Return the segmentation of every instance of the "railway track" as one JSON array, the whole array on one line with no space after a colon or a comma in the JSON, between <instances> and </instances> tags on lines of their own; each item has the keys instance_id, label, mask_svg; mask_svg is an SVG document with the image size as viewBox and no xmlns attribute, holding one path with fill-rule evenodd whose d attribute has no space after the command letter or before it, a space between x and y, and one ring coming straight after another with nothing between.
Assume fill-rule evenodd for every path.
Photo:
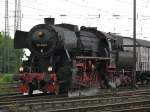
<instances>
[{"instance_id":1,"label":"railway track","mask_svg":"<svg viewBox=\"0 0 150 112\"><path fill-rule=\"evenodd\" d=\"M104 93L96 95L91 96L87 96L73 97L69 97L68 99L67 94L61 95L55 96L57 95L41 95L43 94L32 96L27 96L17 95L11 96L7 97L9 96L0 97L0 106L4 105L17 104L32 103L37 102L41 102L48 101L46 102L53 101L58 101L69 100L81 98L83 99L88 98L102 98L106 97L104 98L111 97L125 96L140 95L149 95L150 93L150 89L145 89L147 90L141 90L121 92L123 91L119 92L111 93Z\"/></svg>"},{"instance_id":2,"label":"railway track","mask_svg":"<svg viewBox=\"0 0 150 112\"><path fill-rule=\"evenodd\" d=\"M124 93L125 92L125 93L129 93L129 92L131 93L135 93L137 91L141 91L139 92L144 91L142 92L147 91L149 91L150 90L150 86L141 86L137 89L132 89L126 88L122 88L111 90L113 89L100 89L100 90L99 94L112 93L119 93L117 92ZM24 95L22 95L17 92L12 92L14 93L11 93L7 94L9 93L5 94L0 94L0 100L5 99L9 99L7 98L12 99L19 98L23 96ZM128 91L126 92L124 91ZM34 96L36 96L35 94Z\"/></svg>"},{"instance_id":3,"label":"railway track","mask_svg":"<svg viewBox=\"0 0 150 112\"><path fill-rule=\"evenodd\" d=\"M54 107L52 111L56 110L54 108L57 108L58 105L65 107L68 105L74 105L79 106L75 104L86 104L86 103L83 102L92 102L92 100L95 107L96 104L94 102L99 102L100 100L103 101L103 105L104 107L104 104L111 104L118 103L123 101L128 101L126 100L127 98L129 103L130 100L130 102L135 100L136 101L140 101L148 98L148 101L150 101L150 95L149 97L150 91L150 89L138 89L140 90L130 91L121 91L110 93L112 92L105 92L107 93L102 92L101 94L93 96L87 96L73 97L69 98L65 96L67 95L62 95L58 96L52 95L40 96L42 95L30 96L15 95L7 96L0 96L0 111L4 109L10 110L9 109L13 110L13 111L17 109L17 111L27 112L29 110L31 110L31 112L35 110L38 112L40 109L41 108L47 108L44 106L53 107ZM139 108L139 110L143 108L143 107L136 107L138 108L134 110L136 110ZM61 109L56 111L63 111L64 109L60 110L62 109L60 108ZM36 107L41 107L38 109L34 108ZM79 103L81 99L81 101L84 101L80 103ZM90 103L87 105L91 106ZM143 112L141 111L136 111L139 112ZM139 99L139 97L141 98L143 99ZM121 111L124 112L123 109ZM52 110L48 110L51 112ZM130 110L126 111L128 112L128 111L130 112ZM67 111L66 109L64 112ZM74 101L73 102L73 103L70 102ZM100 103L100 104L102 103L101 101ZM71 108L74 109L74 107ZM27 110L26 111L22 111L25 110ZM117 110L118 112L120 110ZM22 107L24 108L19 108ZM149 108L144 108L147 109ZM89 106L88 108L90 108ZM125 110L127 110L126 108ZM113 111L115 112L115 110ZM40 112L42 112L41 110ZM46 110L45 112L47 112ZM53 106L50 106L51 105ZM77 110L78 112L78 109Z\"/></svg>"},{"instance_id":4,"label":"railway track","mask_svg":"<svg viewBox=\"0 0 150 112\"><path fill-rule=\"evenodd\" d=\"M112 104L100 105L100 104L92 106L81 106L72 108L62 109L51 110L45 111L41 111L44 112L149 112L150 110L150 101L149 101L143 100L145 101L132 102L118 103Z\"/></svg>"},{"instance_id":5,"label":"railway track","mask_svg":"<svg viewBox=\"0 0 150 112\"><path fill-rule=\"evenodd\" d=\"M0 100L3 96L4 97L7 99L7 97L10 98L12 97L13 99L15 95L15 97L18 96L19 97L23 95L19 95L18 91L17 93L18 89L17 91L18 85L19 84L15 83L13 84L0 84L0 89L5 89L3 90L8 89L10 89L14 91L12 92L11 92L8 90L1 93L0 94ZM129 87L125 88L127 87L123 88L120 88L113 91L111 90L113 89L101 89L100 92L104 94L105 93L115 92L119 92L124 91L122 92L127 91L133 91L133 88L127 88ZM139 85L139 88L135 90L141 90L150 89L150 85Z\"/></svg>"},{"instance_id":6,"label":"railway track","mask_svg":"<svg viewBox=\"0 0 150 112\"><path fill-rule=\"evenodd\" d=\"M56 101L49 101L37 102L19 103L9 105L1 106L0 108L6 109L10 110L14 112L14 111L21 112L75 112L73 111L78 112L78 111L85 112L97 110L107 111L114 110L125 109L129 109L143 107L149 107L150 105L150 95L137 95L133 96L127 96L117 97L101 98L93 97L75 98L69 99L69 97L67 101L67 99Z\"/></svg>"},{"instance_id":7,"label":"railway track","mask_svg":"<svg viewBox=\"0 0 150 112\"><path fill-rule=\"evenodd\" d=\"M136 107L138 108L126 109L122 109L116 110L106 111L102 111L105 112L150 112L150 107ZM92 111L95 112L103 112L100 110L98 111Z\"/></svg>"}]
</instances>

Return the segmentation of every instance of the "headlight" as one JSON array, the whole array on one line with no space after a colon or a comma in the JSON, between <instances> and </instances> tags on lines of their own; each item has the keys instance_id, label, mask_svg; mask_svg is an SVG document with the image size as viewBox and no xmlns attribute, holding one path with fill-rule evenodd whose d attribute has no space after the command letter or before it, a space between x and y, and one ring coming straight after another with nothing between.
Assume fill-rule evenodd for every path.
<instances>
[{"instance_id":1,"label":"headlight","mask_svg":"<svg viewBox=\"0 0 150 112\"><path fill-rule=\"evenodd\" d=\"M52 67L50 65L48 68L49 73L50 72L52 71Z\"/></svg>"},{"instance_id":2,"label":"headlight","mask_svg":"<svg viewBox=\"0 0 150 112\"><path fill-rule=\"evenodd\" d=\"M44 35L44 33L40 31L41 32L38 32L37 36L38 34L38 37L42 38Z\"/></svg>"},{"instance_id":3,"label":"headlight","mask_svg":"<svg viewBox=\"0 0 150 112\"><path fill-rule=\"evenodd\" d=\"M20 67L19 70L21 72L23 72L24 68L22 67Z\"/></svg>"}]
</instances>

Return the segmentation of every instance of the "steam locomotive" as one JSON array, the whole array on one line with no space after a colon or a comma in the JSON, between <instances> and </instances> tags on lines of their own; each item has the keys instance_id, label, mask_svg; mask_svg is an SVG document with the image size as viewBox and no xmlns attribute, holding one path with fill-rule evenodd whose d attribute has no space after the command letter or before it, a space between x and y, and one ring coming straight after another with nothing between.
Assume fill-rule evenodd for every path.
<instances>
[{"instance_id":1,"label":"steam locomotive","mask_svg":"<svg viewBox=\"0 0 150 112\"><path fill-rule=\"evenodd\" d=\"M33 90L40 90L45 93L50 93L55 94L64 93L71 89L84 88L99 87L103 87L104 85L108 86L109 81L114 75L118 76L118 74L127 74L133 80L132 74L133 58L132 60L133 53L132 51L124 50L125 46L127 49L134 46L129 45L129 46L123 44L127 38L117 36L113 34L99 31L94 27L86 27L82 26L79 31L78 26L70 24L54 24L54 18L45 18L45 24L40 24L35 26L28 32L20 31L16 31L14 41L14 48L19 49L28 48L31 52L30 56L28 56L28 60L22 62L22 64L19 69L19 79L21 83L19 88L21 93L28 93L31 95L33 92Z\"/></svg>"}]
</instances>

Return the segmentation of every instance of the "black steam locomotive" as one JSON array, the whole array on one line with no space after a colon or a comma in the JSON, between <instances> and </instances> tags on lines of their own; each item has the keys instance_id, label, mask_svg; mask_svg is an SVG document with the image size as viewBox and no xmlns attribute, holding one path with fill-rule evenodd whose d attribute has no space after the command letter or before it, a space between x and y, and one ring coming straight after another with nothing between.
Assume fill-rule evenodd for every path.
<instances>
[{"instance_id":1,"label":"black steam locomotive","mask_svg":"<svg viewBox=\"0 0 150 112\"><path fill-rule=\"evenodd\" d=\"M19 70L19 78L21 82L20 89L21 93L27 93L32 94L34 90L38 89L46 93L55 93L55 94L67 92L69 89L83 87L83 88L98 87L104 87L112 84L107 83L111 80L115 80L112 78L112 74L118 76L118 74L127 74L131 76L130 78L131 80L132 74L131 70L133 65L132 56L132 52L123 51L119 36L116 40L116 36L99 31L93 27L81 27L79 31L78 26L70 24L54 24L54 18L45 18L45 24L40 24L35 26L28 32L16 31L14 41L14 48L19 49L28 48L31 52L30 56L29 56L27 61L23 61L21 66ZM131 60L129 63L129 59Z\"/></svg>"}]
</instances>

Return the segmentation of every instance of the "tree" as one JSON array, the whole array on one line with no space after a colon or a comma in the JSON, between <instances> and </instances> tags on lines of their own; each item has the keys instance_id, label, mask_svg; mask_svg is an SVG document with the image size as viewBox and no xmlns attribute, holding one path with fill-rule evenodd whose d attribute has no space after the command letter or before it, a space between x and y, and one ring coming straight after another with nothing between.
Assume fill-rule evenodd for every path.
<instances>
[{"instance_id":1,"label":"tree","mask_svg":"<svg viewBox=\"0 0 150 112\"><path fill-rule=\"evenodd\" d=\"M4 38L4 36L1 32L0 35L0 71L6 73L12 73L16 72L21 62L22 54L23 54L22 50L18 50L14 49L14 46L13 39L10 38L12 37L8 37Z\"/></svg>"}]
</instances>

